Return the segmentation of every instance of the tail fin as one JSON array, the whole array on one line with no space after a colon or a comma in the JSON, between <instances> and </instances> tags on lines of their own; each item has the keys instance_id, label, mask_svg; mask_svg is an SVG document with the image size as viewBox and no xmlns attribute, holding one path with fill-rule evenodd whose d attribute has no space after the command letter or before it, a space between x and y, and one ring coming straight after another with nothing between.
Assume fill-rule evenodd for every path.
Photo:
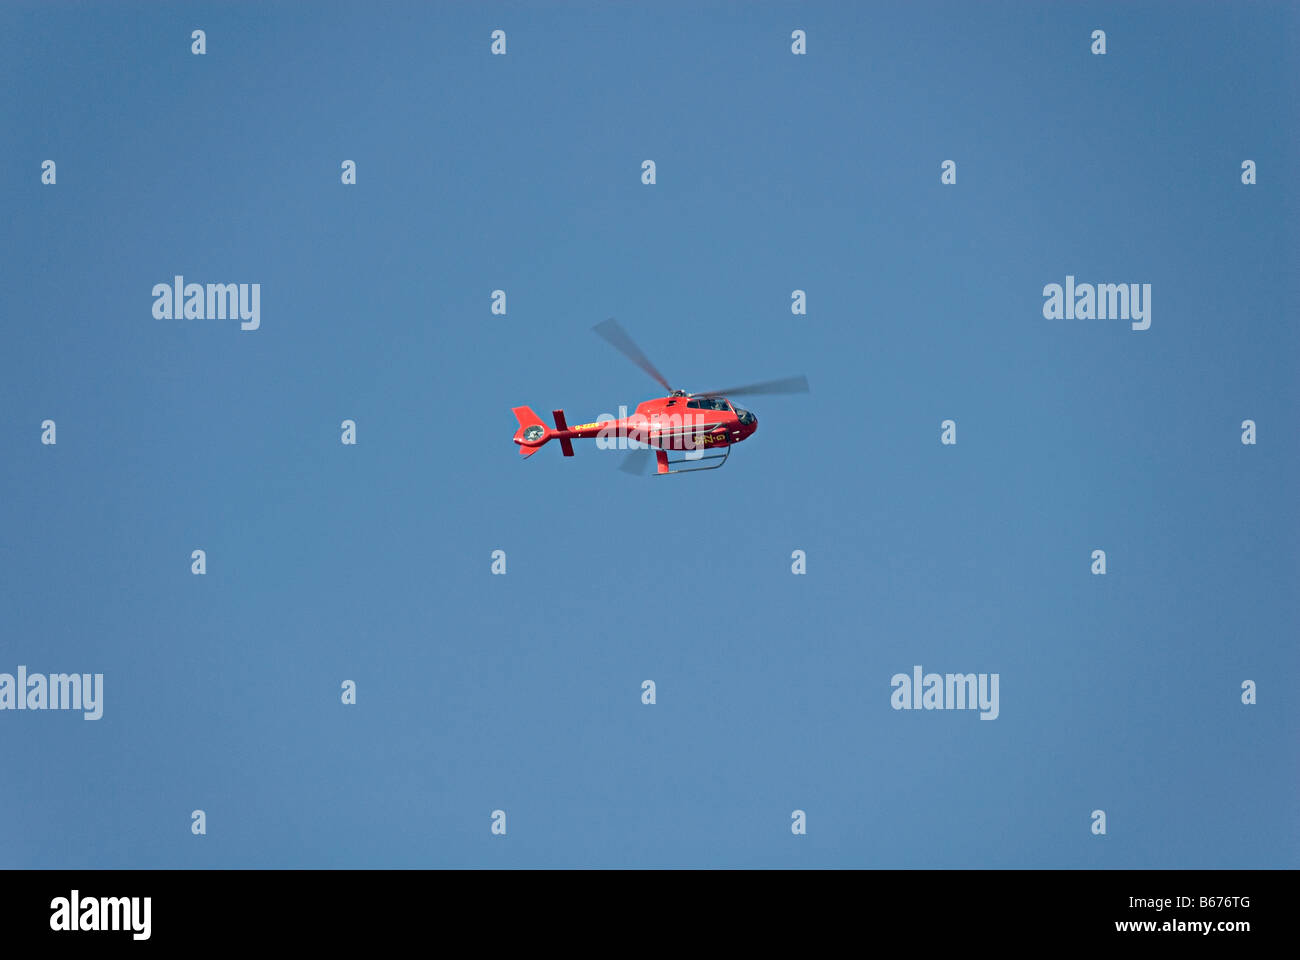
<instances>
[{"instance_id":1,"label":"tail fin","mask_svg":"<svg viewBox=\"0 0 1300 960\"><path fill-rule=\"evenodd\" d=\"M542 420L530 407L522 406L511 409L520 425L513 438L515 443L519 445L519 455L526 457L531 455L551 438L551 432Z\"/></svg>"},{"instance_id":2,"label":"tail fin","mask_svg":"<svg viewBox=\"0 0 1300 960\"><path fill-rule=\"evenodd\" d=\"M521 426L514 436L514 442L519 445L521 456L530 456L551 439L558 439L565 457L575 456L563 410L553 410L555 429L550 429L532 409L526 406L511 408Z\"/></svg>"}]
</instances>

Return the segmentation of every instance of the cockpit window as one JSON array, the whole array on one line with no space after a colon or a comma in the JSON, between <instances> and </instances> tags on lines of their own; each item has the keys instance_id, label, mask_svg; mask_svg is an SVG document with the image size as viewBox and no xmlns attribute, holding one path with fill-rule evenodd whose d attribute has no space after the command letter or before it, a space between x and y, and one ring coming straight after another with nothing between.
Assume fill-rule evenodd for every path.
<instances>
[{"instance_id":1,"label":"cockpit window","mask_svg":"<svg viewBox=\"0 0 1300 960\"><path fill-rule=\"evenodd\" d=\"M689 400L687 404L687 408L727 412L731 412L733 408L726 398L718 397L702 397Z\"/></svg>"},{"instance_id":2,"label":"cockpit window","mask_svg":"<svg viewBox=\"0 0 1300 960\"><path fill-rule=\"evenodd\" d=\"M731 407L725 398L717 397L704 397L690 400L687 404L688 408L729 412L731 411Z\"/></svg>"},{"instance_id":3,"label":"cockpit window","mask_svg":"<svg viewBox=\"0 0 1300 960\"><path fill-rule=\"evenodd\" d=\"M739 419L739 422L743 424L749 424L755 422L755 416L750 411L737 407L735 409Z\"/></svg>"}]
</instances>

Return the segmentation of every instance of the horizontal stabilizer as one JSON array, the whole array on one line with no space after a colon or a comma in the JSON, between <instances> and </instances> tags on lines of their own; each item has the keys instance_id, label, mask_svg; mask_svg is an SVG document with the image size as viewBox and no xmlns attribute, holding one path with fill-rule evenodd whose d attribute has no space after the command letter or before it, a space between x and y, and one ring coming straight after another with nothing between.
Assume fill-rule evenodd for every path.
<instances>
[{"instance_id":1,"label":"horizontal stabilizer","mask_svg":"<svg viewBox=\"0 0 1300 960\"><path fill-rule=\"evenodd\" d=\"M553 414L556 430L559 432L564 432L568 429L565 417L562 410L554 410ZM570 437L561 437L559 440L563 455L567 457L574 457L574 451Z\"/></svg>"}]
</instances>

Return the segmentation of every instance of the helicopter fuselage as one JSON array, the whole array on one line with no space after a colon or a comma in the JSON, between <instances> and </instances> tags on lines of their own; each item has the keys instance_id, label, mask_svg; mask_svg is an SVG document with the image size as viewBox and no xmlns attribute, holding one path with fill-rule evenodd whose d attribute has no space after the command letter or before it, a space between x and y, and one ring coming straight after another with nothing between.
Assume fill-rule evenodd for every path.
<instances>
[{"instance_id":1,"label":"helicopter fuselage","mask_svg":"<svg viewBox=\"0 0 1300 960\"><path fill-rule=\"evenodd\" d=\"M572 455L570 441L578 439L606 440L621 448L630 443L640 443L663 450L694 450L723 447L742 442L757 430L757 419L751 412L735 406L723 397L693 397L677 395L643 401L630 416L598 420L569 427L562 410L554 411L555 429L549 428L528 408L515 408L521 425L514 439L519 446L521 455L527 456L550 440L559 440L567 455Z\"/></svg>"},{"instance_id":2,"label":"helicopter fuselage","mask_svg":"<svg viewBox=\"0 0 1300 960\"><path fill-rule=\"evenodd\" d=\"M758 423L754 415L720 397L694 398L683 396L670 396L642 402L630 416L581 424L570 428L573 438L625 438L659 448L675 450L725 446L743 441L755 432Z\"/></svg>"}]
</instances>

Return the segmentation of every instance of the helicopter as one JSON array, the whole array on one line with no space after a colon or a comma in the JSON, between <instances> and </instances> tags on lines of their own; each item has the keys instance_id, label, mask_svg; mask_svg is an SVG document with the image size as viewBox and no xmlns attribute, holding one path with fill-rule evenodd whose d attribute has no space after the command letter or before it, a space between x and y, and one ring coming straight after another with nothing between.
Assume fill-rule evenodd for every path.
<instances>
[{"instance_id":1,"label":"helicopter","mask_svg":"<svg viewBox=\"0 0 1300 960\"><path fill-rule=\"evenodd\" d=\"M669 395L641 402L633 414L568 427L563 409L553 410L553 430L527 405L511 408L520 426L512 438L523 458L531 456L552 439L559 442L564 457L574 456L573 439L597 439L600 447L633 448L621 469L630 473L643 473L648 465L646 449L653 449L657 476L688 473L723 467L733 446L755 434L758 425L757 416L728 399L739 396L809 393L808 379L802 375L740 386L725 390L695 393L673 388L615 319L611 318L593 327L593 331L617 349L666 389ZM674 461L669 451L683 451L683 455Z\"/></svg>"}]
</instances>

